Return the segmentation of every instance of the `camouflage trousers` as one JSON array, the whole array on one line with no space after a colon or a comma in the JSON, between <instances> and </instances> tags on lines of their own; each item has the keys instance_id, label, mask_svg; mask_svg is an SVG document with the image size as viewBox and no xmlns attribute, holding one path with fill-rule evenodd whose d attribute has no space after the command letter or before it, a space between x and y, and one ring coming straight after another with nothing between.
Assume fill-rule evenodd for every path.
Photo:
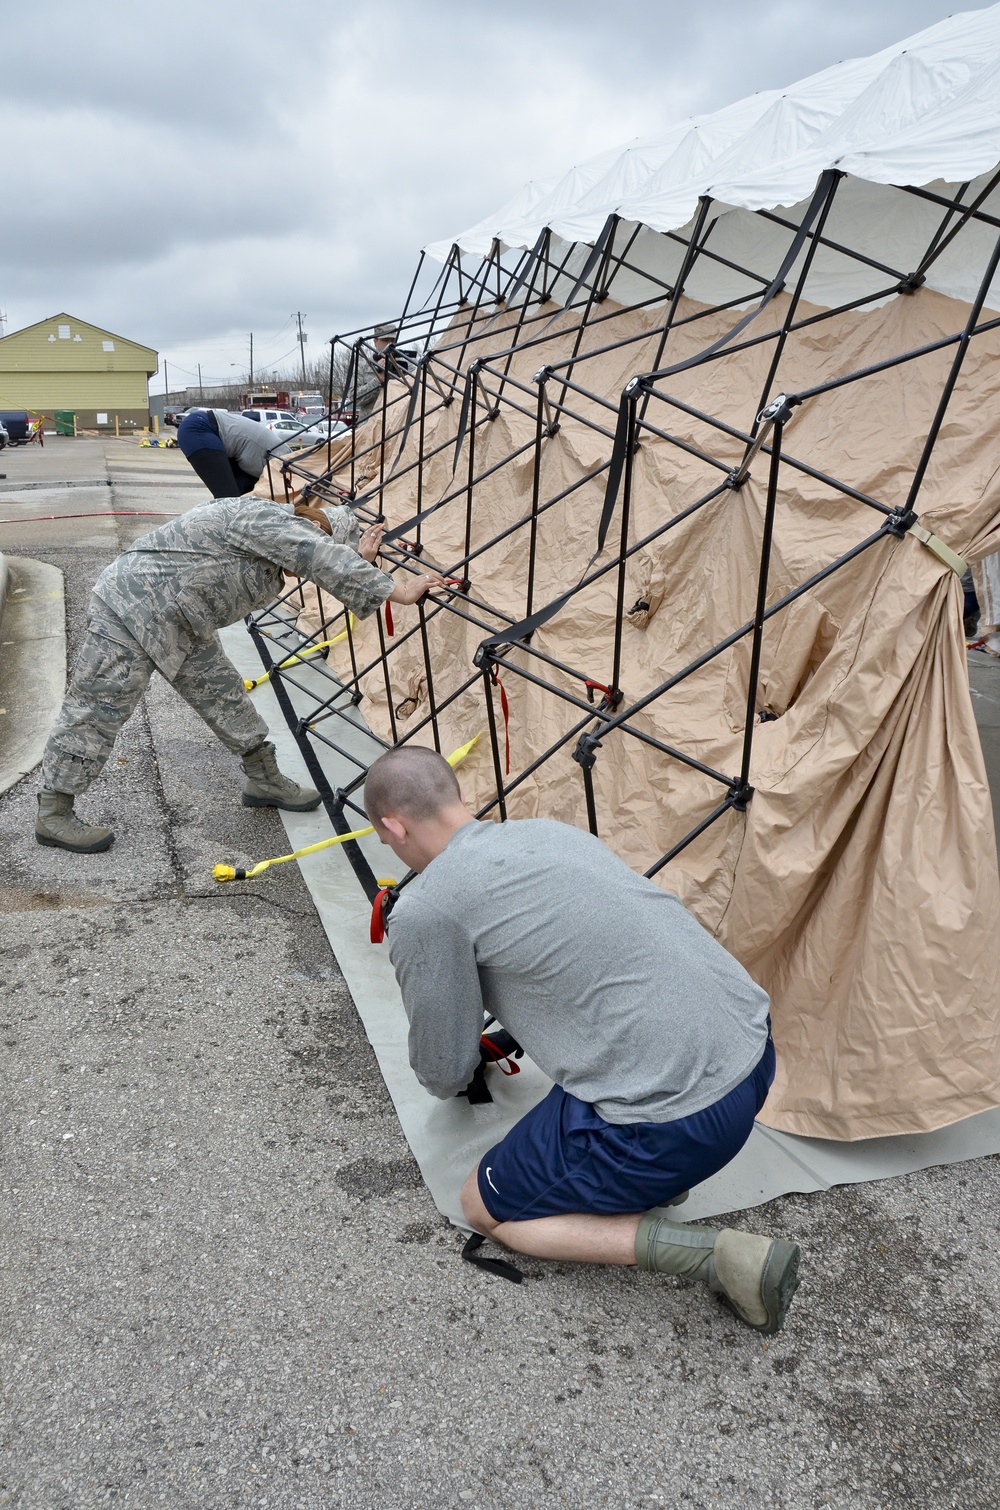
<instances>
[{"instance_id":1,"label":"camouflage trousers","mask_svg":"<svg viewBox=\"0 0 1000 1510\"><path fill-rule=\"evenodd\" d=\"M79 795L94 781L108 759L119 732L134 711L157 666L123 624L99 599L91 598L87 632L59 715L46 746L41 764L44 789ZM242 678L224 653L216 636L189 653L171 684L230 750L242 756L260 745L269 730L245 690Z\"/></svg>"}]
</instances>

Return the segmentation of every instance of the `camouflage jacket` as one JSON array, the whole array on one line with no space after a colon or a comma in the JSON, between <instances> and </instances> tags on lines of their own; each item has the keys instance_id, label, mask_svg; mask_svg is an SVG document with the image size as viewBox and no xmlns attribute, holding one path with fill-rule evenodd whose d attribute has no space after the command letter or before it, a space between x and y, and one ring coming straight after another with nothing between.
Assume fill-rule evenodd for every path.
<instances>
[{"instance_id":1,"label":"camouflage jacket","mask_svg":"<svg viewBox=\"0 0 1000 1510\"><path fill-rule=\"evenodd\" d=\"M360 531L352 511L344 506L326 510L335 532L331 538L309 521L297 518L289 505L249 496L206 502L140 538L107 567L95 583L94 594L116 614L166 677L172 679L191 650L220 629L267 605L283 592L283 572L309 579L341 601L360 618L365 618L389 597L395 586L393 578L365 561L355 550Z\"/></svg>"},{"instance_id":2,"label":"camouflage jacket","mask_svg":"<svg viewBox=\"0 0 1000 1510\"><path fill-rule=\"evenodd\" d=\"M380 400L383 385L384 365L380 355L372 348L361 346L354 349L344 388L342 402L345 408L353 410L359 419L368 418Z\"/></svg>"}]
</instances>

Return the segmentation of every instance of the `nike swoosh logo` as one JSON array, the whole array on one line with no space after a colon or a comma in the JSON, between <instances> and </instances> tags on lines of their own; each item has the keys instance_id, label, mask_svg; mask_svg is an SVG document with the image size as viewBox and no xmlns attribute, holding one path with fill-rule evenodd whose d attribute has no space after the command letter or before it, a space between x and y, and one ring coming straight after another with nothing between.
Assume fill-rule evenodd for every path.
<instances>
[{"instance_id":1,"label":"nike swoosh logo","mask_svg":"<svg viewBox=\"0 0 1000 1510\"><path fill-rule=\"evenodd\" d=\"M496 1193L500 1193L498 1189L492 1180L491 1175L491 1166L488 1166L486 1170L486 1178L489 1185Z\"/></svg>"}]
</instances>

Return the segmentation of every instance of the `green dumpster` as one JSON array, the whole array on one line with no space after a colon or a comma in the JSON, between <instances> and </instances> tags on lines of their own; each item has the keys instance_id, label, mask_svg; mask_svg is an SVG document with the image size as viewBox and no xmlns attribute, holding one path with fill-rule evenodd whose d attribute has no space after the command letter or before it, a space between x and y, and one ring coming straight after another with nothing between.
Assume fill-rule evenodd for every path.
<instances>
[{"instance_id":1,"label":"green dumpster","mask_svg":"<svg viewBox=\"0 0 1000 1510\"><path fill-rule=\"evenodd\" d=\"M71 411L57 411L54 412L56 435L75 435L76 431L75 420L75 413Z\"/></svg>"}]
</instances>

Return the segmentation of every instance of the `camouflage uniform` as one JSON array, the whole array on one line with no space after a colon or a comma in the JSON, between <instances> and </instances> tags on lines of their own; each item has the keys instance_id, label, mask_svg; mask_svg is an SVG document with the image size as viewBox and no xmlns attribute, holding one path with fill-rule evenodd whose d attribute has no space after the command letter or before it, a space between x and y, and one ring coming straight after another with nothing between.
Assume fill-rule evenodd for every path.
<instances>
[{"instance_id":1,"label":"camouflage uniform","mask_svg":"<svg viewBox=\"0 0 1000 1510\"><path fill-rule=\"evenodd\" d=\"M76 794L85 790L100 772L123 725L134 710L154 670L159 670L231 750L242 756L262 744L268 729L243 687L243 681L222 650L216 631L273 602L283 589L283 571L311 580L338 598L361 619L371 614L393 592L394 580L356 554L361 531L350 508L327 508L334 532L331 538L307 520L296 518L289 506L253 497L207 502L136 541L101 573L91 601L87 634L63 706L45 749L42 767L44 789Z\"/></svg>"},{"instance_id":2,"label":"camouflage uniform","mask_svg":"<svg viewBox=\"0 0 1000 1510\"><path fill-rule=\"evenodd\" d=\"M343 405L355 413L359 422L369 417L381 400L382 386L383 359L377 351L362 344L353 353L342 400ZM357 374L357 387L355 391L355 370Z\"/></svg>"}]
</instances>

